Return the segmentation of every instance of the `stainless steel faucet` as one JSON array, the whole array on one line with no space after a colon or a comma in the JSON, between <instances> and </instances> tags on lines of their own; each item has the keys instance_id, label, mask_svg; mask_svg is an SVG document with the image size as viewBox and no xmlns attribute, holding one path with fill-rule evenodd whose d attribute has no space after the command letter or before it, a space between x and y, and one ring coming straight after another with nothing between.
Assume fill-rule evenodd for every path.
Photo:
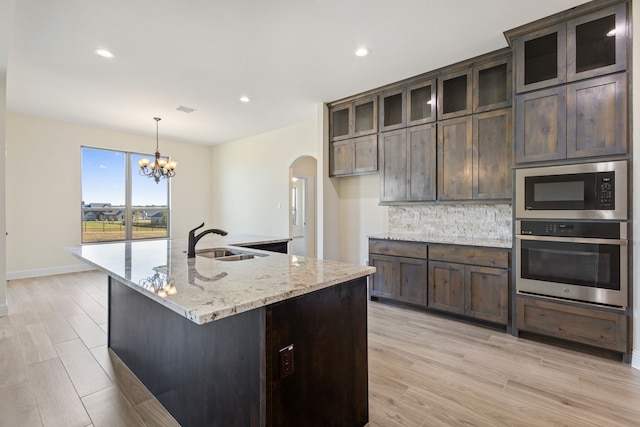
<instances>
[{"instance_id":1,"label":"stainless steel faucet","mask_svg":"<svg viewBox=\"0 0 640 427\"><path fill-rule=\"evenodd\" d=\"M224 236L228 234L226 231L219 229L208 229L203 231L197 235L195 235L195 231L203 227L205 225L204 221L201 225L189 231L188 240L188 245L187 258L195 258L195 247L197 243L201 238L210 233L217 234Z\"/></svg>"}]
</instances>

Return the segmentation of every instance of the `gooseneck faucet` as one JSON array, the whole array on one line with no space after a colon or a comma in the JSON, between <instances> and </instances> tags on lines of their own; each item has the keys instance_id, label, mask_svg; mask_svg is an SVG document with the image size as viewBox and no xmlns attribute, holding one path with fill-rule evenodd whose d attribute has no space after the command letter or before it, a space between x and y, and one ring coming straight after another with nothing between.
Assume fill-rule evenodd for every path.
<instances>
[{"instance_id":1,"label":"gooseneck faucet","mask_svg":"<svg viewBox=\"0 0 640 427\"><path fill-rule=\"evenodd\" d=\"M203 227L205 225L204 221L201 225L189 231L188 238L188 245L187 258L195 258L195 247L197 243L200 239L206 235L211 233L218 234L224 236L228 234L226 231L219 229L207 229L196 235L195 236L195 231Z\"/></svg>"}]
</instances>

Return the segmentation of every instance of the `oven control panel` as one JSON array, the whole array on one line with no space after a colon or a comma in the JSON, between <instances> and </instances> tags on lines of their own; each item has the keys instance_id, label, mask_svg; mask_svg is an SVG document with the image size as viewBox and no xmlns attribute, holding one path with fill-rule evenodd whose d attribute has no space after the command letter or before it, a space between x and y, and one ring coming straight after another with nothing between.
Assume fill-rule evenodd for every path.
<instances>
[{"instance_id":1,"label":"oven control panel","mask_svg":"<svg viewBox=\"0 0 640 427\"><path fill-rule=\"evenodd\" d=\"M583 222L561 221L519 221L519 234L523 235L544 236L571 237L594 238L598 238L621 239L621 230L623 223L617 222Z\"/></svg>"},{"instance_id":2,"label":"oven control panel","mask_svg":"<svg viewBox=\"0 0 640 427\"><path fill-rule=\"evenodd\" d=\"M597 188L596 190L598 194L598 209L611 210L615 209L615 187L615 172L611 171L612 172L601 172L597 173Z\"/></svg>"}]
</instances>

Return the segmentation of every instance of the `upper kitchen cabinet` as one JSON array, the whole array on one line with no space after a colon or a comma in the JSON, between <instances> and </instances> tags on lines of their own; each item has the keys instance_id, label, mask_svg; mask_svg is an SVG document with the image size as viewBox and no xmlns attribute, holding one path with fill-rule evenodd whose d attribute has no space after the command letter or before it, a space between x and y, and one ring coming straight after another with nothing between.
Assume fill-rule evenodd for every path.
<instances>
[{"instance_id":1,"label":"upper kitchen cabinet","mask_svg":"<svg viewBox=\"0 0 640 427\"><path fill-rule=\"evenodd\" d=\"M467 200L472 199L472 145L473 141L472 132L472 117L463 117L444 121L438 123L437 167L438 173L438 200Z\"/></svg>"},{"instance_id":2,"label":"upper kitchen cabinet","mask_svg":"<svg viewBox=\"0 0 640 427\"><path fill-rule=\"evenodd\" d=\"M436 200L436 127L435 123L424 124L381 134L379 151L380 171L380 200L383 204L391 202L411 202L432 201Z\"/></svg>"},{"instance_id":3,"label":"upper kitchen cabinet","mask_svg":"<svg viewBox=\"0 0 640 427\"><path fill-rule=\"evenodd\" d=\"M373 97L367 97L344 103L334 105L330 107L330 141L337 141L377 133L378 129L377 122L377 99L374 95Z\"/></svg>"},{"instance_id":4,"label":"upper kitchen cabinet","mask_svg":"<svg viewBox=\"0 0 640 427\"><path fill-rule=\"evenodd\" d=\"M406 89L402 88L382 93L379 98L380 106L380 112L379 116L380 124L380 130L382 132L400 129L405 127L407 122L406 101Z\"/></svg>"},{"instance_id":5,"label":"upper kitchen cabinet","mask_svg":"<svg viewBox=\"0 0 640 427\"><path fill-rule=\"evenodd\" d=\"M583 16L567 21L567 81L574 81L625 70L627 66L627 43L626 4L623 3Z\"/></svg>"},{"instance_id":6,"label":"upper kitchen cabinet","mask_svg":"<svg viewBox=\"0 0 640 427\"><path fill-rule=\"evenodd\" d=\"M329 110L330 122L329 130L330 134L329 153L329 176L345 176L377 172L377 135L378 127L377 96L370 96L343 103L332 105Z\"/></svg>"},{"instance_id":7,"label":"upper kitchen cabinet","mask_svg":"<svg viewBox=\"0 0 640 427\"><path fill-rule=\"evenodd\" d=\"M407 95L407 110L406 114L408 126L412 126L417 125L434 122L436 119L436 79L432 79L409 86L406 91Z\"/></svg>"},{"instance_id":8,"label":"upper kitchen cabinet","mask_svg":"<svg viewBox=\"0 0 640 427\"><path fill-rule=\"evenodd\" d=\"M473 69L469 68L458 71L449 73L438 77L438 119L441 120L471 114L473 109L472 96Z\"/></svg>"},{"instance_id":9,"label":"upper kitchen cabinet","mask_svg":"<svg viewBox=\"0 0 640 427\"><path fill-rule=\"evenodd\" d=\"M516 89L518 93L543 88L560 84L566 82L566 28L564 24L559 24L530 33L516 39L514 44L516 71Z\"/></svg>"},{"instance_id":10,"label":"upper kitchen cabinet","mask_svg":"<svg viewBox=\"0 0 640 427\"><path fill-rule=\"evenodd\" d=\"M593 4L601 4L605 2L585 4L583 8L577 7L565 13L541 20L507 32L505 36L512 41L515 54L516 78L516 91L520 93L621 71L627 69L627 3L610 1L607 3L619 3L599 10L593 10Z\"/></svg>"},{"instance_id":11,"label":"upper kitchen cabinet","mask_svg":"<svg viewBox=\"0 0 640 427\"><path fill-rule=\"evenodd\" d=\"M508 199L512 197L512 137L512 111L510 107L500 110L492 111L473 115L473 199Z\"/></svg>"},{"instance_id":12,"label":"upper kitchen cabinet","mask_svg":"<svg viewBox=\"0 0 640 427\"><path fill-rule=\"evenodd\" d=\"M473 66L473 113L479 113L511 106L512 102L512 68L511 53L501 58Z\"/></svg>"}]
</instances>

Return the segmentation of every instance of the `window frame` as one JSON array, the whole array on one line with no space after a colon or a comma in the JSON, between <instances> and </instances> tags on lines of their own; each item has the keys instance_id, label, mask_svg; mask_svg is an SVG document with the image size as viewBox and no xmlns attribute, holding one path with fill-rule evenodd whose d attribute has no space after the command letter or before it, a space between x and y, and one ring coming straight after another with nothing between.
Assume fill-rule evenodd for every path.
<instances>
[{"instance_id":1,"label":"window frame","mask_svg":"<svg viewBox=\"0 0 640 427\"><path fill-rule=\"evenodd\" d=\"M162 237L155 237L133 238L133 215L134 211L133 200L133 179L132 156L139 156L151 158L155 155L131 151L127 151L108 148L96 147L81 145L80 161L81 165L80 171L81 177L80 200L81 198L80 223L80 238L81 244L93 244L137 241L166 239L171 237L171 183L169 179L166 179L167 188L166 207L164 209L166 213L166 236ZM84 161L84 149L110 152L124 155L125 181L124 219L130 219L124 221L125 233L124 238L120 239L93 241L84 241L84 235L83 228L85 220L85 212L87 208L83 207ZM162 155L161 158L169 158Z\"/></svg>"}]
</instances>

